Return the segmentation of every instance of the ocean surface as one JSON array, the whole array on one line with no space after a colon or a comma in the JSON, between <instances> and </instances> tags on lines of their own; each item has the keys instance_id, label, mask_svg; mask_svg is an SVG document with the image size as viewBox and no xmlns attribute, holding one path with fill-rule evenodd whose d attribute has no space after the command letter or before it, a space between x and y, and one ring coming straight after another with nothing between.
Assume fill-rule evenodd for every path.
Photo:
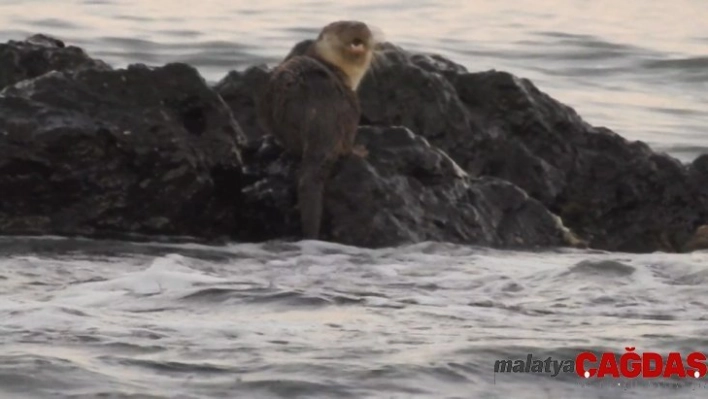
<instances>
[{"instance_id":1,"label":"ocean surface","mask_svg":"<svg viewBox=\"0 0 708 399\"><path fill-rule=\"evenodd\" d=\"M0 399L65 398L360 398L364 399L559 398L708 398L708 378L679 382L681 387L597 380L589 386L574 374L494 374L495 360L536 358L568 361L584 350L621 352L629 345L641 352L708 351L708 252L636 255L572 250L518 252L430 243L374 251L318 242L239 244L214 247L192 244L129 243L70 239L6 237L0 239ZM361 19L381 29L390 41L412 51L442 54L474 71L505 70L533 80L540 89L576 109L589 123L608 127L631 140L641 140L686 162L708 151L708 5L705 0L648 1L644 0L497 0L493 1L415 0L342 1L136 0L1 0L0 5L0 41L18 40L35 33L52 34L119 68L133 62L157 65L180 60L195 65L207 80L216 82L230 70L279 61L297 41L313 37L322 25L337 19Z\"/></svg>"}]
</instances>

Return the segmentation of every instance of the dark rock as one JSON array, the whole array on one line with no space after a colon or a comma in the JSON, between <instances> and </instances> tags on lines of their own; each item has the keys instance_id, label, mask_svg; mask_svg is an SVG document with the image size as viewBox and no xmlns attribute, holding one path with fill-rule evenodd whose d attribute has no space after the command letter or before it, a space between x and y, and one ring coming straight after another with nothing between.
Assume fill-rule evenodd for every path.
<instances>
[{"instance_id":1,"label":"dark rock","mask_svg":"<svg viewBox=\"0 0 708 399\"><path fill-rule=\"evenodd\" d=\"M475 146L476 137L480 134L471 121L465 106L459 99L454 87L444 73L451 74L465 70L451 62L440 62L441 56L436 60L430 57L412 55L388 43L377 57L376 67L371 69L362 82L359 89L359 95L362 107L362 124L380 126L404 126L421 135L448 154L465 170L469 170L467 156ZM440 67L440 71L430 72Z\"/></svg>"},{"instance_id":2,"label":"dark rock","mask_svg":"<svg viewBox=\"0 0 708 399\"><path fill-rule=\"evenodd\" d=\"M334 241L372 247L424 241L440 241L505 247L516 246L524 247L569 245L568 236L556 217L549 212L537 201L512 184L495 178L472 179L446 153L430 145L428 141L404 128L361 128L357 140L371 151L367 160L354 157L346 159L328 187L326 211L331 219L331 236Z\"/></svg>"},{"instance_id":3,"label":"dark rock","mask_svg":"<svg viewBox=\"0 0 708 399\"><path fill-rule=\"evenodd\" d=\"M582 120L573 109L560 103L538 89L529 81L506 73L490 72L460 75L456 80L457 92L486 134L466 157L476 173L495 176L514 182L561 217L566 225L596 248L631 252L678 251L689 238L696 227L707 220L708 209L702 205L695 187L690 183L687 170L679 161L667 155L654 152L645 143L628 141L609 129L591 126Z\"/></svg>"},{"instance_id":4,"label":"dark rock","mask_svg":"<svg viewBox=\"0 0 708 399\"><path fill-rule=\"evenodd\" d=\"M316 40L308 39L295 44L291 50L286 56L283 60L287 60L292 57L305 54L309 48Z\"/></svg>"},{"instance_id":5,"label":"dark rock","mask_svg":"<svg viewBox=\"0 0 708 399\"><path fill-rule=\"evenodd\" d=\"M695 233L691 238L686 244L683 249L685 252L689 252L699 250L708 250L708 225L703 225L698 228Z\"/></svg>"},{"instance_id":6,"label":"dark rock","mask_svg":"<svg viewBox=\"0 0 708 399\"><path fill-rule=\"evenodd\" d=\"M691 176L685 167L672 157L652 151L646 144L627 140L608 129L589 125L573 110L540 91L530 81L502 72L467 73L464 68L442 57L409 53L389 43L384 43L375 66L365 78L359 90L363 113L361 124L380 126L405 126L445 152L471 176L494 176L516 184L562 218L565 224L589 242L593 248L634 252L678 251L692 235L696 227L708 221L707 185L694 182L706 168L696 163ZM295 46L290 55L300 54L311 41L304 41Z\"/></svg>"},{"instance_id":7,"label":"dark rock","mask_svg":"<svg viewBox=\"0 0 708 399\"><path fill-rule=\"evenodd\" d=\"M238 223L239 227L234 233L235 238L240 241L255 242L284 238L296 239L301 236L300 216L297 208L296 183L297 160L287 155L271 136L265 136L250 141L248 145L243 148L242 153L244 165Z\"/></svg>"},{"instance_id":8,"label":"dark rock","mask_svg":"<svg viewBox=\"0 0 708 399\"><path fill-rule=\"evenodd\" d=\"M0 216L0 231L4 234L55 234L96 236L126 233L213 236L230 233L234 228L234 214L239 196L239 182L241 166L238 142L244 138L224 101L209 87L193 67L183 64L171 64L153 69L138 65L115 71L99 68L50 73L9 86L0 93ZM55 51L50 46L45 52Z\"/></svg>"},{"instance_id":9,"label":"dark rock","mask_svg":"<svg viewBox=\"0 0 708 399\"><path fill-rule=\"evenodd\" d=\"M34 35L24 41L10 41L5 44L0 43L0 90L9 85L27 79L37 77L53 70L60 71L73 70L85 68L108 70L112 69L102 61L92 59L80 48L72 46L67 46L60 40L43 35Z\"/></svg>"},{"instance_id":10,"label":"dark rock","mask_svg":"<svg viewBox=\"0 0 708 399\"><path fill-rule=\"evenodd\" d=\"M453 80L457 75L468 72L467 68L446 58L436 54L427 54L415 53L407 51L401 47L389 42L385 42L378 45L373 71L375 72L378 67L382 67L386 68L398 64L405 64L410 63L428 72L435 74L441 74L447 78Z\"/></svg>"},{"instance_id":11,"label":"dark rock","mask_svg":"<svg viewBox=\"0 0 708 399\"><path fill-rule=\"evenodd\" d=\"M559 220L538 202L510 183L493 178L471 179L444 153L405 128L383 128L361 127L356 141L370 149L366 160L353 156L341 160L326 188L325 200L323 238L346 244L369 247L379 247L426 241L437 241L507 247L551 246L576 244L570 233L559 224ZM299 218L294 209L296 200L294 183L297 162L284 155L278 155L279 147L267 137L256 150L244 152L244 158L249 165L259 165L246 174L251 181L244 191L243 215L252 215L252 222L240 222L240 226L260 227L260 231L250 231L245 235L264 239L299 235Z\"/></svg>"},{"instance_id":12,"label":"dark rock","mask_svg":"<svg viewBox=\"0 0 708 399\"><path fill-rule=\"evenodd\" d=\"M708 221L708 206L697 198L696 188L689 183L686 168L676 160L664 154L654 153L645 143L628 141L608 129L590 126L571 108L562 104L539 90L530 81L502 72L466 73L463 68L441 57L413 55L389 45L377 66L362 83L360 94L365 122L380 125L400 124L425 137L448 154L472 176L494 176L516 184L562 218L565 224L596 248L637 252L660 250L678 251L699 224Z\"/></svg>"},{"instance_id":13,"label":"dark rock","mask_svg":"<svg viewBox=\"0 0 708 399\"><path fill-rule=\"evenodd\" d=\"M689 173L691 181L693 185L699 193L704 205L704 209L708 209L708 154L703 154L694 160L694 161L689 168Z\"/></svg>"},{"instance_id":14,"label":"dark rock","mask_svg":"<svg viewBox=\"0 0 708 399\"><path fill-rule=\"evenodd\" d=\"M270 76L270 70L264 66L255 66L249 68L242 72L232 71L213 87L217 93L221 96L231 109L236 119L242 127L244 133L249 140L255 140L263 136L263 132L257 121L256 104L256 95L262 91Z\"/></svg>"},{"instance_id":15,"label":"dark rock","mask_svg":"<svg viewBox=\"0 0 708 399\"><path fill-rule=\"evenodd\" d=\"M347 244L375 247L430 240L504 247L580 245L554 214L594 248L639 252L659 250L676 251L685 248L699 225L708 224L708 156L700 158L688 168L669 156L656 153L643 143L628 141L608 129L590 126L571 109L538 90L530 81L502 72L468 73L465 68L442 57L408 53L393 45L383 44L377 62L360 87L363 116L358 142L367 146L371 154L365 159L353 157L340 160L326 190L323 238ZM256 121L255 101L271 70L260 66L229 74L211 90L193 68L179 63L153 69L138 65L115 71L100 61L91 60L83 51L43 35L0 46L0 100L0 232L7 234L82 234L95 236L115 233L214 236L227 235L247 242L300 236L295 190L296 160L287 156L271 137L264 137ZM289 55L301 53L309 43L301 42Z\"/></svg>"},{"instance_id":16,"label":"dark rock","mask_svg":"<svg viewBox=\"0 0 708 399\"><path fill-rule=\"evenodd\" d=\"M427 55L429 54L413 54L409 56L410 62L427 71L433 73L439 73L453 81L457 75L469 72L465 67L443 57L435 54Z\"/></svg>"},{"instance_id":17,"label":"dark rock","mask_svg":"<svg viewBox=\"0 0 708 399\"><path fill-rule=\"evenodd\" d=\"M463 168L468 169L464 161L475 145L475 137L481 134L470 134L473 129L465 106L458 98L455 89L446 77L451 78L457 74L466 72L465 68L439 56L412 54L390 43L383 43L372 68L363 80L358 91L362 107L361 125L388 126L406 126L414 132L423 136L452 156ZM241 72L230 72L215 88L230 105L248 138L256 138L263 134L255 121L253 104L271 71L261 66ZM304 53L314 40L305 40L296 44L285 59Z\"/></svg>"},{"instance_id":18,"label":"dark rock","mask_svg":"<svg viewBox=\"0 0 708 399\"><path fill-rule=\"evenodd\" d=\"M363 80L359 91L362 107L362 125L391 126L403 125L431 140L444 137L448 139L454 136L459 139L457 143L444 142L450 146L442 147L446 152L457 151L464 153L472 146L469 123L464 105L457 98L454 87L444 77L466 72L465 68L442 57L416 54L411 54L390 43L383 43L372 68ZM271 70L262 66L248 68L244 72L232 71L216 85L215 89L231 107L248 138L259 138L263 133L256 122L254 105L257 97L270 75ZM285 59L304 53L314 40L305 40L296 44Z\"/></svg>"},{"instance_id":19,"label":"dark rock","mask_svg":"<svg viewBox=\"0 0 708 399\"><path fill-rule=\"evenodd\" d=\"M689 169L689 174L691 182L699 194L702 204L702 209L708 209L708 154L703 154L694 160ZM686 244L682 250L686 251L703 250L708 249L708 223L696 228L696 232Z\"/></svg>"}]
</instances>

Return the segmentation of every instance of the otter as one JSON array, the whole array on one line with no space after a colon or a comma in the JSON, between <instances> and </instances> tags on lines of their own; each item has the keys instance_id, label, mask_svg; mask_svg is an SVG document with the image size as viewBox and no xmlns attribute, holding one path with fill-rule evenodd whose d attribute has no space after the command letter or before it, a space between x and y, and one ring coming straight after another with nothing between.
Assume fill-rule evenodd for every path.
<instances>
[{"instance_id":1,"label":"otter","mask_svg":"<svg viewBox=\"0 0 708 399\"><path fill-rule=\"evenodd\" d=\"M361 157L367 157L367 150L362 146L355 146L354 142L361 114L360 106L356 90L371 65L376 44L373 33L365 23L357 21L336 21L322 28L316 40L308 45L302 55L290 54L273 72L259 100L258 119L265 133L270 134L287 150L300 159L297 187L298 205L301 217L303 237L307 239L319 239L323 204L324 186L334 164L340 157L351 154Z\"/></svg>"}]
</instances>

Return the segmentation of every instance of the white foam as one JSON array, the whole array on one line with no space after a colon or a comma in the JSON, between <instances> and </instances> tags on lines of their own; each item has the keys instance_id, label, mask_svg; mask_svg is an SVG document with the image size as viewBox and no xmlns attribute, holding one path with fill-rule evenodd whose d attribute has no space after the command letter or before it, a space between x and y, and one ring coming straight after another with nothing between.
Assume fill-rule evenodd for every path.
<instances>
[{"instance_id":1,"label":"white foam","mask_svg":"<svg viewBox=\"0 0 708 399\"><path fill-rule=\"evenodd\" d=\"M63 302L86 306L101 306L121 301L121 298L127 295L134 296L168 295L178 293L184 293L188 289L200 284L214 284L227 282L227 279L206 275L190 268L184 264L184 257L174 254L157 258L144 270L126 273L105 281L89 282L73 285L57 295L55 299Z\"/></svg>"}]
</instances>

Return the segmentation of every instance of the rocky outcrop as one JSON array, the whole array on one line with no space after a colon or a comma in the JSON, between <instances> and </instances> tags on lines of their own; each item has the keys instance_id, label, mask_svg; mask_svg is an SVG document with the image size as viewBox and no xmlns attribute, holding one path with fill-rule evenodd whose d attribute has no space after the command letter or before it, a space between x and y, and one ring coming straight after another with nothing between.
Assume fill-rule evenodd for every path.
<instances>
[{"instance_id":1,"label":"rocky outcrop","mask_svg":"<svg viewBox=\"0 0 708 399\"><path fill-rule=\"evenodd\" d=\"M257 66L242 73L233 72L212 90L191 66L173 63L157 69L136 65L114 71L99 61L91 61L80 50L62 54L63 45L46 37L43 42L12 42L8 47L30 48L39 54L59 54L63 62L47 63L45 70L11 79L0 96L0 190L6 194L0 203L0 231L5 234L54 234L100 236L140 234L216 237L224 235L246 241L300 237L300 228L294 186L297 163L269 138L263 138L255 121L254 95L268 78L268 70ZM499 246L567 245L571 237L555 216L513 184L496 179L474 179L467 176L446 154L405 128L363 128L359 140L370 148L368 158L342 159L327 189L325 200L325 239L356 245L375 247L432 240ZM242 133L234 114L249 127L247 136Z\"/></svg>"},{"instance_id":2,"label":"rocky outcrop","mask_svg":"<svg viewBox=\"0 0 708 399\"><path fill-rule=\"evenodd\" d=\"M99 60L92 59L80 48L73 46L67 46L60 40L40 34L32 36L24 41L11 41L5 44L0 43L0 89L11 84L27 79L35 78L53 70L65 71L86 68L105 70L111 70L110 66Z\"/></svg>"},{"instance_id":3,"label":"rocky outcrop","mask_svg":"<svg viewBox=\"0 0 708 399\"><path fill-rule=\"evenodd\" d=\"M497 71L474 73L442 57L413 54L386 43L373 71L363 81L360 91L363 113L358 141L369 148L369 157L341 159L326 189L323 238L347 244L374 247L432 240L504 247L579 245L583 239L595 248L637 252L686 249L698 227L708 223L708 158L700 158L689 167L640 143L627 141L609 129L591 126L572 110L539 90L530 81ZM233 71L211 89L193 68L179 63L156 68L135 65L118 71L52 38L37 36L30 40L0 45L0 85L8 85L0 94L0 192L7 193L0 200L0 233L73 234L99 235L126 233L228 237L246 241L300 237L294 186L297 160L291 158L269 137L264 137L256 121L255 101L271 70L258 65L241 72ZM299 43L291 52L298 55L308 43Z\"/></svg>"},{"instance_id":4,"label":"rocky outcrop","mask_svg":"<svg viewBox=\"0 0 708 399\"><path fill-rule=\"evenodd\" d=\"M356 157L346 159L331 180L327 190L326 211L329 215L331 240L347 243L362 243L367 246L386 246L401 242L442 241L504 247L549 246L570 245L572 236L561 225L560 220L549 212L544 206L511 183L495 178L471 178L445 153L405 128L363 128L359 130L357 142L367 147L371 153L366 160Z\"/></svg>"},{"instance_id":5,"label":"rocky outcrop","mask_svg":"<svg viewBox=\"0 0 708 399\"><path fill-rule=\"evenodd\" d=\"M708 168L697 160L691 171L674 158L653 151L644 143L627 140L608 129L589 125L572 109L542 92L529 81L504 72L493 71L470 73L463 67L441 57L412 54L390 44L385 44L375 67L366 77L359 91L363 111L362 124L380 126L405 126L445 152L471 176L492 176L514 183L562 218L565 224L595 248L634 252L681 250L699 225L708 222L708 185L699 182L700 171ZM306 41L295 46L290 54L300 54L307 45ZM244 130L258 134L257 129L246 123ZM239 96L256 96L257 92L242 91Z\"/></svg>"},{"instance_id":6,"label":"rocky outcrop","mask_svg":"<svg viewBox=\"0 0 708 399\"><path fill-rule=\"evenodd\" d=\"M218 82L214 88L229 106L239 124L246 127L244 132L249 140L257 140L265 134L257 122L256 105L256 96L265 87L270 75L270 70L264 66L253 66L242 72L238 71L230 71L228 75Z\"/></svg>"},{"instance_id":7,"label":"rocky outcrop","mask_svg":"<svg viewBox=\"0 0 708 399\"><path fill-rule=\"evenodd\" d=\"M440 241L502 247L554 246L578 244L574 238L544 206L511 183L495 178L471 178L442 151L432 146L423 138L402 127L378 128L360 127L356 142L369 148L369 155L364 159L354 156L340 160L326 189L324 215L325 239L358 246L378 247L426 241ZM251 227L250 231L241 230L244 239L267 239L289 236L297 237L299 230L299 218L295 208L295 172L298 162L287 156L270 138L265 138L250 151L244 152L245 164L250 165L242 206L243 215L251 215L251 222L242 224Z\"/></svg>"},{"instance_id":8,"label":"rocky outcrop","mask_svg":"<svg viewBox=\"0 0 708 399\"><path fill-rule=\"evenodd\" d=\"M708 209L708 154L703 154L694 160L694 161L689 168L689 174L692 185L699 191L699 197L703 200L704 208Z\"/></svg>"},{"instance_id":9,"label":"rocky outcrop","mask_svg":"<svg viewBox=\"0 0 708 399\"><path fill-rule=\"evenodd\" d=\"M234 227L234 204L240 194L237 189L241 166L238 142L244 138L229 109L191 66L179 63L152 69L138 64L118 71L100 67L51 72L10 85L0 92L0 207L0 231L5 234L78 234L95 236L118 234L151 234L211 236L231 233Z\"/></svg>"},{"instance_id":10,"label":"rocky outcrop","mask_svg":"<svg viewBox=\"0 0 708 399\"><path fill-rule=\"evenodd\" d=\"M699 193L699 197L703 200L703 208L708 210L708 153L698 157L689 167L689 173L690 179L694 187L696 187ZM683 251L708 250L708 223L697 228L694 234L691 238L685 245Z\"/></svg>"},{"instance_id":11,"label":"rocky outcrop","mask_svg":"<svg viewBox=\"0 0 708 399\"><path fill-rule=\"evenodd\" d=\"M496 176L514 182L561 217L567 225L596 248L634 252L644 252L657 250L676 251L680 249L698 225L707 221L708 211L696 187L689 177L686 167L670 156L652 151L645 143L627 140L606 128L590 126L579 117L574 110L558 102L536 88L530 81L499 72L458 75L455 82L458 94L485 133L475 148L467 157L475 173Z\"/></svg>"}]
</instances>

